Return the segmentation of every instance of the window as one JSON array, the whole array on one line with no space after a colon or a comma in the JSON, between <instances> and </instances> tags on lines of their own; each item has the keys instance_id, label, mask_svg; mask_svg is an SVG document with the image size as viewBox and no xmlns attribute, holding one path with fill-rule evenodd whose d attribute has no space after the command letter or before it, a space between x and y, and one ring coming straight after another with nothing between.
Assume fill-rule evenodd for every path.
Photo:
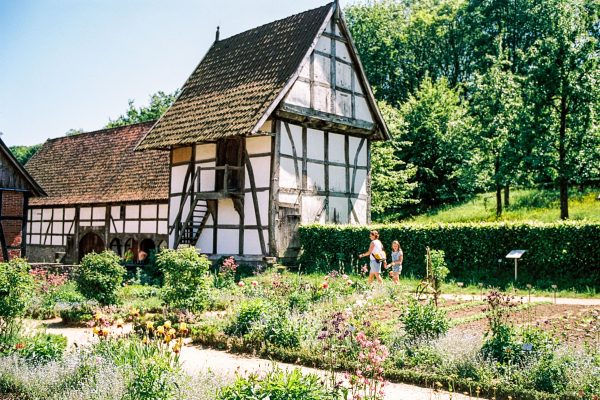
<instances>
[{"instance_id":1,"label":"window","mask_svg":"<svg viewBox=\"0 0 600 400\"><path fill-rule=\"evenodd\" d=\"M229 191L237 192L242 189L242 180L244 176L242 166L243 150L242 139L236 138L232 139L225 139L217 143L217 156L216 163L217 167L215 189L218 191Z\"/></svg>"}]
</instances>

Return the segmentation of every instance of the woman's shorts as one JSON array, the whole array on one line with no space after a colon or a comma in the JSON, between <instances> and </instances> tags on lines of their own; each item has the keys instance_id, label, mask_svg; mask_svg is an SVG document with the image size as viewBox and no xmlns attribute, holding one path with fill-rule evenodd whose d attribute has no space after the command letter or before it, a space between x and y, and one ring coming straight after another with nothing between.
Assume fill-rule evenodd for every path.
<instances>
[{"instance_id":1,"label":"woman's shorts","mask_svg":"<svg viewBox=\"0 0 600 400\"><path fill-rule=\"evenodd\" d=\"M381 273L381 262L375 260L371 260L370 263L370 272L373 273Z\"/></svg>"},{"instance_id":2,"label":"woman's shorts","mask_svg":"<svg viewBox=\"0 0 600 400\"><path fill-rule=\"evenodd\" d=\"M393 268L392 272L395 273L396 273L400 274L402 270L402 265L394 265Z\"/></svg>"}]
</instances>

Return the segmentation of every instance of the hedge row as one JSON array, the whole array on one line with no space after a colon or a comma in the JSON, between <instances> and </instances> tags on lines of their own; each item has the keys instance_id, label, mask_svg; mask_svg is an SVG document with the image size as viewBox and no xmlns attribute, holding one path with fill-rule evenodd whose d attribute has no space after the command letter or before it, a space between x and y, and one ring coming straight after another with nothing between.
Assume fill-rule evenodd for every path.
<instances>
[{"instance_id":1,"label":"hedge row","mask_svg":"<svg viewBox=\"0 0 600 400\"><path fill-rule=\"evenodd\" d=\"M393 240L399 240L404 253L403 273L421 277L425 271L424 259L427 246L445 251L451 278L468 282L478 282L502 286L513 281L514 261L504 258L513 249L523 249L528 250L518 263L518 282L523 285L529 283L541 288L548 288L555 284L562 288L600 288L600 223L562 222L552 224L530 223L473 223L424 225L406 224L396 224L365 226L319 225L300 226L299 231L302 252L299 262L302 270L308 271L337 269L341 266L348 269L364 264L364 260L358 261L357 256L369 248L369 230L377 229L388 254Z\"/></svg>"}]
</instances>

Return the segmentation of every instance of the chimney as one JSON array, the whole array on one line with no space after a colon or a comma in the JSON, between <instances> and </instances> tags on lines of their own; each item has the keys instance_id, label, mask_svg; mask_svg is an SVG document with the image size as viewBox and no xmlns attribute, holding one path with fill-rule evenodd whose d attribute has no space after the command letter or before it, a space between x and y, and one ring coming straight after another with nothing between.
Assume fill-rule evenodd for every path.
<instances>
[{"instance_id":1,"label":"chimney","mask_svg":"<svg viewBox=\"0 0 600 400\"><path fill-rule=\"evenodd\" d=\"M215 37L215 42L218 42L219 40L220 31L220 27L218 25L217 27Z\"/></svg>"}]
</instances>

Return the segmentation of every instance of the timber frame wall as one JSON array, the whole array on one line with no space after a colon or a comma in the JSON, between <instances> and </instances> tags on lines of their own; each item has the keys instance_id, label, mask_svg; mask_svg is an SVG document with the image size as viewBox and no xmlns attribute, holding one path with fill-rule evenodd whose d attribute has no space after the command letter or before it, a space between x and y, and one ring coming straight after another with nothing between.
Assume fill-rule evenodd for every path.
<instances>
[{"instance_id":1,"label":"timber frame wall","mask_svg":"<svg viewBox=\"0 0 600 400\"><path fill-rule=\"evenodd\" d=\"M0 261L6 261L15 257L25 257L27 254L26 238L27 228L27 211L29 196L28 192L18 190L0 189Z\"/></svg>"}]
</instances>

